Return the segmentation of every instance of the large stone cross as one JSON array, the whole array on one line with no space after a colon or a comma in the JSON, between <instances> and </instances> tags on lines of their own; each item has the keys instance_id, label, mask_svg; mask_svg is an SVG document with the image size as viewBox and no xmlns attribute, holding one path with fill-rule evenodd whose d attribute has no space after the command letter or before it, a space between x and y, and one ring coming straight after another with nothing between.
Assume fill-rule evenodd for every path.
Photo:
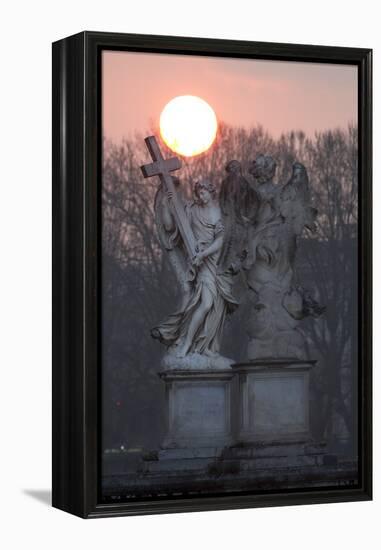
<instances>
[{"instance_id":1,"label":"large stone cross","mask_svg":"<svg viewBox=\"0 0 381 550\"><path fill-rule=\"evenodd\" d=\"M177 193L172 177L170 173L181 168L181 162L179 158L173 157L165 160L158 145L155 136L148 136L145 140L146 145L154 162L140 167L145 178L151 177L157 175L163 185L164 191L168 191L172 193L172 199L170 204L172 213L185 245L189 258L192 259L196 253L196 242L190 224L189 220L185 212L183 204Z\"/></svg>"}]
</instances>

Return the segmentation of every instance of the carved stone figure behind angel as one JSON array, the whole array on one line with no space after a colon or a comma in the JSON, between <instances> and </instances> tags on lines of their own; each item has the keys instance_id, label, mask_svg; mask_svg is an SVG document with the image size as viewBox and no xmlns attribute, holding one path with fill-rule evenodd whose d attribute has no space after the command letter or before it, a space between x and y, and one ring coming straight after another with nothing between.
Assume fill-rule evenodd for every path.
<instances>
[{"instance_id":1,"label":"carved stone figure behind angel","mask_svg":"<svg viewBox=\"0 0 381 550\"><path fill-rule=\"evenodd\" d=\"M165 193L163 188L159 189L155 201L156 222L161 243L168 252L183 292L181 307L151 331L152 336L158 339L168 347L169 354L177 358L188 356L197 365L197 354L216 360L222 359L219 353L223 328L226 315L234 310L238 304L232 293L232 275L220 269L219 260L223 252L224 242L224 229L223 218L216 194L216 188L209 180L204 179L195 183L193 200L184 204L185 213L188 217L197 244L194 258L188 259L180 234L171 211L171 192Z\"/></svg>"}]
</instances>

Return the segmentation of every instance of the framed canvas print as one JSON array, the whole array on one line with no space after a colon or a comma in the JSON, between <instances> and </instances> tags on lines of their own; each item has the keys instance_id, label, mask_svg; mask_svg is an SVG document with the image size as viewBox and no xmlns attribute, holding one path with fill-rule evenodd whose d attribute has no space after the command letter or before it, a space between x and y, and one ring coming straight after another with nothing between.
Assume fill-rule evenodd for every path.
<instances>
[{"instance_id":1,"label":"framed canvas print","mask_svg":"<svg viewBox=\"0 0 381 550\"><path fill-rule=\"evenodd\" d=\"M362 49L85 32L53 44L53 506L83 517L90 517L361 500L371 499L371 50Z\"/></svg>"}]
</instances>

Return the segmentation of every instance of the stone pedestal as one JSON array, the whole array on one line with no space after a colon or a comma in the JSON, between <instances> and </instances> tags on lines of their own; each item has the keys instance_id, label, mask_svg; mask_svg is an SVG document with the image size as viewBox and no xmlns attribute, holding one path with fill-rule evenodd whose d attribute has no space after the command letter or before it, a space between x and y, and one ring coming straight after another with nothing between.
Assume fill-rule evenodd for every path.
<instances>
[{"instance_id":1,"label":"stone pedestal","mask_svg":"<svg viewBox=\"0 0 381 550\"><path fill-rule=\"evenodd\" d=\"M309 412L310 402L309 390L310 372L316 361L273 359L275 360L258 360L233 365L233 371L239 375L239 418L237 438L239 443L246 443L294 441L300 442L310 440Z\"/></svg>"},{"instance_id":2,"label":"stone pedestal","mask_svg":"<svg viewBox=\"0 0 381 550\"><path fill-rule=\"evenodd\" d=\"M234 375L233 369L225 370L190 370L180 369L163 371L160 375L165 384L167 404L167 434L162 444L162 449L196 449L216 447L224 447L232 443L231 424L231 382Z\"/></svg>"},{"instance_id":3,"label":"stone pedestal","mask_svg":"<svg viewBox=\"0 0 381 550\"><path fill-rule=\"evenodd\" d=\"M164 371L159 375L165 384L167 406L167 432L160 449L143 459L141 473L148 479L170 479L174 482L187 476L206 476L224 449L233 443L232 435L231 404L231 384L235 373L230 369L183 369L171 369Z\"/></svg>"},{"instance_id":4,"label":"stone pedestal","mask_svg":"<svg viewBox=\"0 0 381 550\"><path fill-rule=\"evenodd\" d=\"M167 434L159 450L144 453L136 473L126 473L108 480L108 489L138 498L148 495L173 496L202 494L206 492L253 491L315 487L326 485L340 485L342 480L354 483L357 475L356 463L340 464L334 456L328 455L324 441L313 441L310 433L309 418L310 399L309 390L310 373L315 361L270 359L253 361L234 365L229 369L168 369L159 374L165 385L167 401Z\"/></svg>"}]
</instances>

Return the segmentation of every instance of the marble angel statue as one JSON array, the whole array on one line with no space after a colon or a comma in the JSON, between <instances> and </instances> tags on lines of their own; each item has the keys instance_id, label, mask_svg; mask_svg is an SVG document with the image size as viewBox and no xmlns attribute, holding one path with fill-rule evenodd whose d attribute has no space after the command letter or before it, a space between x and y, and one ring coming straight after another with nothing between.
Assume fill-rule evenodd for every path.
<instances>
[{"instance_id":1,"label":"marble angel statue","mask_svg":"<svg viewBox=\"0 0 381 550\"><path fill-rule=\"evenodd\" d=\"M238 304L232 293L233 276L231 271L225 269L220 261L224 254L225 241L224 236L224 221L215 186L207 178L194 183L193 200L187 202L183 201L183 206L196 242L196 252L193 258L188 257L184 243L175 221L171 207L173 192L160 187L155 198L155 220L162 247L166 250L182 291L181 303L178 310L151 330L151 335L167 346L167 353L164 358L163 365L168 368L229 368L232 361L220 355L221 341L226 315L234 311ZM173 178L176 188L179 184L178 178Z\"/></svg>"},{"instance_id":2,"label":"marble angel statue","mask_svg":"<svg viewBox=\"0 0 381 550\"><path fill-rule=\"evenodd\" d=\"M319 316L324 310L303 287L298 284L295 269L295 260L297 249L297 240L305 228L314 232L317 212L311 205L308 177L305 167L299 163L294 163L290 180L284 185L274 183L276 164L272 157L260 155L252 163L250 172L256 182L259 204L255 223L250 226L248 240L249 246L245 264L247 284L251 292L252 310L248 329L249 337L248 353L249 359L278 358L304 358L304 340L297 329L300 320L308 315Z\"/></svg>"}]
</instances>

